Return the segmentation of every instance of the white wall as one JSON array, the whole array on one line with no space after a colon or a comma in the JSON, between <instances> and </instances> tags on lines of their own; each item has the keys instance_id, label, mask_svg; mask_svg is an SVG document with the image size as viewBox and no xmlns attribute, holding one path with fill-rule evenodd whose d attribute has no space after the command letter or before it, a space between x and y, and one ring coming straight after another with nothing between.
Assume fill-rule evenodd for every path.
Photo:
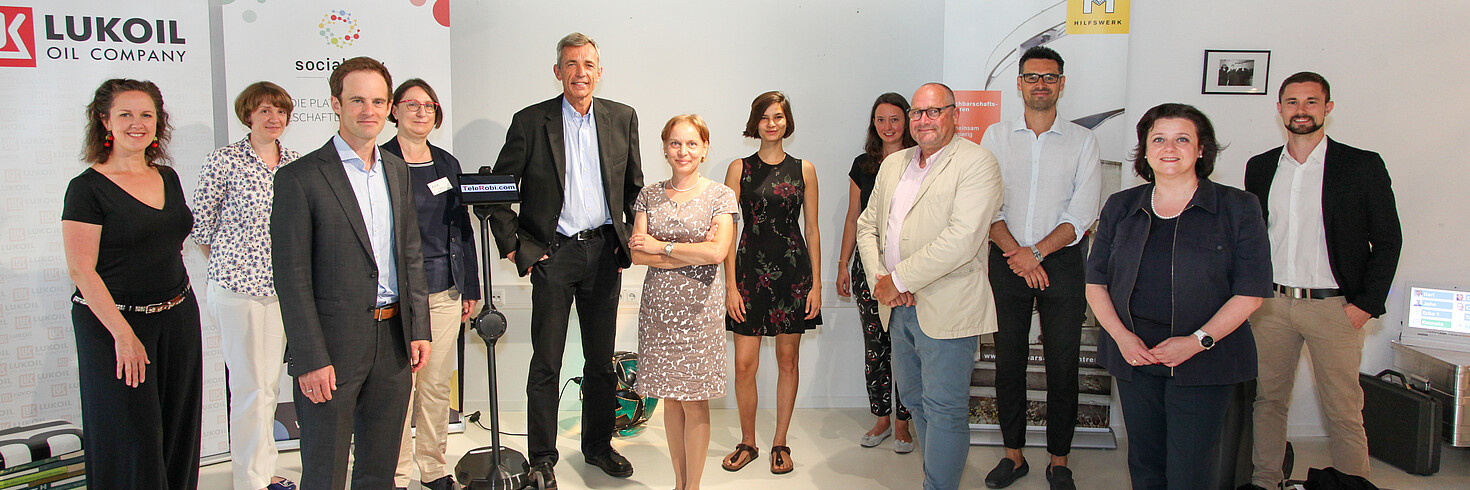
<instances>
[{"instance_id":1,"label":"white wall","mask_svg":"<svg viewBox=\"0 0 1470 490\"><path fill-rule=\"evenodd\" d=\"M1133 0L1127 113L1131 125L1148 108L1167 101L1193 104L1210 116L1222 141L1230 145L1216 165L1214 180L1241 187L1247 158L1284 143L1286 137L1274 108L1279 81L1300 70L1317 71L1329 80L1336 106L1327 123L1327 134L1344 143L1382 153L1393 181L1405 240L1395 286L1406 280L1462 286L1470 283L1470 261L1460 248L1470 241L1470 229L1464 217L1470 201L1463 184L1470 179L1470 167L1463 164L1461 144L1470 127L1461 111L1470 106L1470 93L1462 85L1470 70L1463 48L1470 44L1470 33L1463 29L1467 5L1451 0L1412 2L1412 8L1395 2L1347 1L1274 1L1192 2ZM1204 49L1270 49L1269 96L1199 94ZM1393 363L1388 341L1397 338L1402 324L1402 287L1396 287L1389 297L1389 313L1382 320L1369 322L1362 371L1375 373ZM1326 434L1305 361L1298 377L1289 427L1293 436Z\"/></svg>"},{"instance_id":2,"label":"white wall","mask_svg":"<svg viewBox=\"0 0 1470 490\"><path fill-rule=\"evenodd\" d=\"M864 406L861 333L850 301L837 302L832 282L846 204L848 168L861 149L870 105L879 93L895 91L909 96L921 83L941 78L943 1L891 2L868 0L849 2L758 0L745 2L454 2L452 29L453 83L456 97L454 135L456 155L469 170L494 163L514 112L561 93L553 74L556 41L568 32L581 31L599 42L605 72L596 95L631 105L639 112L641 146L646 184L657 183L671 174L661 155L658 133L669 116L693 112L704 116L712 132L712 151L702 170L710 179L722 180L729 161L754 153L758 144L740 136L752 98L766 90L782 90L791 98L796 132L787 142L787 152L815 163L821 184L820 223L822 235L825 326L805 336L801 361L803 378L798 407ZM497 288L505 284L512 328L497 350L501 400L506 410L523 410L525 373L530 354L528 283L501 260L494 271ZM469 410L482 409L487 398L483 380L484 346L473 337L467 350L466 402ZM619 315L618 349L636 350L636 306L625 303ZM762 406L774 406L774 356L768 344L761 378ZM563 369L563 379L581 374L580 346L573 326ZM625 290L637 288L645 272L641 266L624 272ZM575 407L575 390L569 390L563 408ZM733 385L723 402L733 407Z\"/></svg>"}]
</instances>

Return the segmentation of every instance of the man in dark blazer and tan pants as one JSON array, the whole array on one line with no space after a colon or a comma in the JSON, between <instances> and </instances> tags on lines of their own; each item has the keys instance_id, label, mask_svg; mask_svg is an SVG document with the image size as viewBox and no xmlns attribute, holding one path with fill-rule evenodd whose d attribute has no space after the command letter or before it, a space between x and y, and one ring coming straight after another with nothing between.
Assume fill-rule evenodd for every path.
<instances>
[{"instance_id":1,"label":"man in dark blazer and tan pants","mask_svg":"<svg viewBox=\"0 0 1470 490\"><path fill-rule=\"evenodd\" d=\"M1323 126L1333 107L1328 81L1314 72L1300 72L1282 81L1277 108L1288 133L1288 144L1249 159L1245 177L1246 190L1258 196L1268 227L1275 294L1251 315L1251 328L1257 344L1259 370L1258 390L1253 412L1254 447L1252 484L1260 488L1275 488L1289 476L1281 472L1285 455L1289 402L1303 345L1310 351L1315 388L1327 422L1333 466L1346 473L1369 478L1368 450L1362 415L1364 397L1358 380L1366 321L1386 313L1385 304L1398 261L1403 238L1390 181L1383 159L1375 152L1357 149L1326 137Z\"/></svg>"},{"instance_id":2,"label":"man in dark blazer and tan pants","mask_svg":"<svg viewBox=\"0 0 1470 490\"><path fill-rule=\"evenodd\" d=\"M579 316L584 364L583 375L582 451L586 462L615 477L631 477L633 466L610 445L616 401L614 394L616 379L611 367L622 269L632 265L627 245L634 215L632 205L642 187L637 114L631 107L592 96L602 72L596 43L579 32L561 39L554 74L563 86L563 94L515 113L493 172L517 177L523 198L518 214L507 207L497 207L490 222L499 251L513 262L521 276L530 275L533 288L531 334L533 353L527 381L528 423L528 459L549 477L559 457L556 445L559 376L573 302Z\"/></svg>"},{"instance_id":3,"label":"man in dark blazer and tan pants","mask_svg":"<svg viewBox=\"0 0 1470 490\"><path fill-rule=\"evenodd\" d=\"M295 378L294 400L301 429L302 490L343 489L347 483L348 449L355 443L352 489L391 489L413 373L423 366L429 355L430 326L419 231L406 163L391 154L377 151L376 140L388 112L391 78L384 65L368 57L346 60L329 77L332 107L341 120L339 132L322 148L278 169L276 176L271 228L273 270L288 342L288 373Z\"/></svg>"}]
</instances>

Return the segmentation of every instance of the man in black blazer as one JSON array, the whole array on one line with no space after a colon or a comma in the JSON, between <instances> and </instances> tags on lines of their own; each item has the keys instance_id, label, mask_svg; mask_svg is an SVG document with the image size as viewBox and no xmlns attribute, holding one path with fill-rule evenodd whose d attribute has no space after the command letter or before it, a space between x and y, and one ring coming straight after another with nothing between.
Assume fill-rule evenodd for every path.
<instances>
[{"instance_id":1,"label":"man in black blazer","mask_svg":"<svg viewBox=\"0 0 1470 490\"><path fill-rule=\"evenodd\" d=\"M288 342L288 372L297 380L293 398L301 428L302 490L343 489L347 482L348 448L355 442L352 488L391 489L412 377L430 355L430 328L419 231L406 164L394 155L378 151L375 141L388 112L390 75L382 64L365 56L344 61L329 77L332 107L341 120L339 132L322 148L278 169L276 174L271 227L273 272Z\"/></svg>"},{"instance_id":2,"label":"man in black blazer","mask_svg":"<svg viewBox=\"0 0 1470 490\"><path fill-rule=\"evenodd\" d=\"M1358 380L1366 322L1385 313L1385 303L1398 261L1402 240L1393 192L1383 159L1376 153L1347 146L1324 136L1323 123L1333 108L1328 81L1314 72L1298 72L1282 82L1277 109L1289 134L1288 144L1249 159L1245 179L1246 190L1258 196L1268 226L1275 293L1250 317L1258 351L1259 381L1253 414L1254 424L1253 486L1275 488L1287 477L1280 472L1285 452L1289 401L1303 344L1312 352L1313 375L1329 431L1333 466L1347 474L1370 476L1366 437L1362 420L1363 396Z\"/></svg>"},{"instance_id":3,"label":"man in black blazer","mask_svg":"<svg viewBox=\"0 0 1470 490\"><path fill-rule=\"evenodd\" d=\"M632 265L627 245L634 215L632 205L642 187L636 111L628 106L591 95L603 72L596 43L581 33L571 33L558 43L558 60L553 72L564 88L562 95L520 110L513 118L493 172L517 176L523 198L519 214L507 207L497 207L490 222L501 255L510 259L522 276L530 274L533 287L531 333L533 352L527 383L529 460L548 476L559 457L556 446L559 377L571 306L575 302L580 323L583 358L582 450L586 461L615 477L628 477L634 469L610 444L616 400L614 396L616 380L611 366L622 268Z\"/></svg>"}]
</instances>

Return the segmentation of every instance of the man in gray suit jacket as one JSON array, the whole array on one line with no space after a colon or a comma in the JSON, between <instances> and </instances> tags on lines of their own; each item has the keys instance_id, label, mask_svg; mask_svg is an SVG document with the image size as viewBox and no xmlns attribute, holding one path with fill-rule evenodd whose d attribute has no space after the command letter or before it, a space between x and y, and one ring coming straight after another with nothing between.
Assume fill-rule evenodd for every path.
<instances>
[{"instance_id":1,"label":"man in gray suit jacket","mask_svg":"<svg viewBox=\"0 0 1470 490\"><path fill-rule=\"evenodd\" d=\"M382 129L388 111L391 76L379 61L360 56L343 62L329 77L332 107L341 120L339 132L322 148L277 171L271 222L273 270L288 342L288 373L298 380L293 395L301 430L302 490L343 489L347 483L348 449L356 438L352 488L391 489L413 373L425 363L430 351L427 295L418 227L406 164L398 157L377 151L376 137Z\"/></svg>"}]
</instances>

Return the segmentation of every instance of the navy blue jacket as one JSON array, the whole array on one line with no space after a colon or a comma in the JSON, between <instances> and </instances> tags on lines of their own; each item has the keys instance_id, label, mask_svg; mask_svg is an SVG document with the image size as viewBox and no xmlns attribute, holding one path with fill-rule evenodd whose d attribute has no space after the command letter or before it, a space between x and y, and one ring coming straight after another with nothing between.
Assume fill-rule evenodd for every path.
<instances>
[{"instance_id":1,"label":"navy blue jacket","mask_svg":"<svg viewBox=\"0 0 1470 490\"><path fill-rule=\"evenodd\" d=\"M479 273L475 250L475 238L468 209L460 200L458 175L463 171L458 160L445 150L429 143L433 162L441 174L447 177L453 187L449 192L448 213L446 217L451 233L449 245L451 276L454 284L461 294L461 300L479 300L481 296ZM403 152L396 137L379 147L383 150L401 158Z\"/></svg>"},{"instance_id":2,"label":"navy blue jacket","mask_svg":"<svg viewBox=\"0 0 1470 490\"><path fill-rule=\"evenodd\" d=\"M1178 218L1172 268L1174 279L1172 336L1187 336L1206 324L1233 295L1272 297L1272 274L1268 234L1257 198L1244 191L1201 178L1195 195ZM1135 323L1128 310L1152 220L1148 208L1154 184L1146 184L1112 194L1102 209L1087 264L1086 283L1107 286L1114 306L1125 326L1132 331ZM1180 385L1211 385L1232 384L1257 377L1256 345L1247 322L1209 349L1199 353L1172 370ZM1102 335L1099 342L1099 361L1115 377L1131 381L1132 370L1110 335Z\"/></svg>"}]
</instances>

